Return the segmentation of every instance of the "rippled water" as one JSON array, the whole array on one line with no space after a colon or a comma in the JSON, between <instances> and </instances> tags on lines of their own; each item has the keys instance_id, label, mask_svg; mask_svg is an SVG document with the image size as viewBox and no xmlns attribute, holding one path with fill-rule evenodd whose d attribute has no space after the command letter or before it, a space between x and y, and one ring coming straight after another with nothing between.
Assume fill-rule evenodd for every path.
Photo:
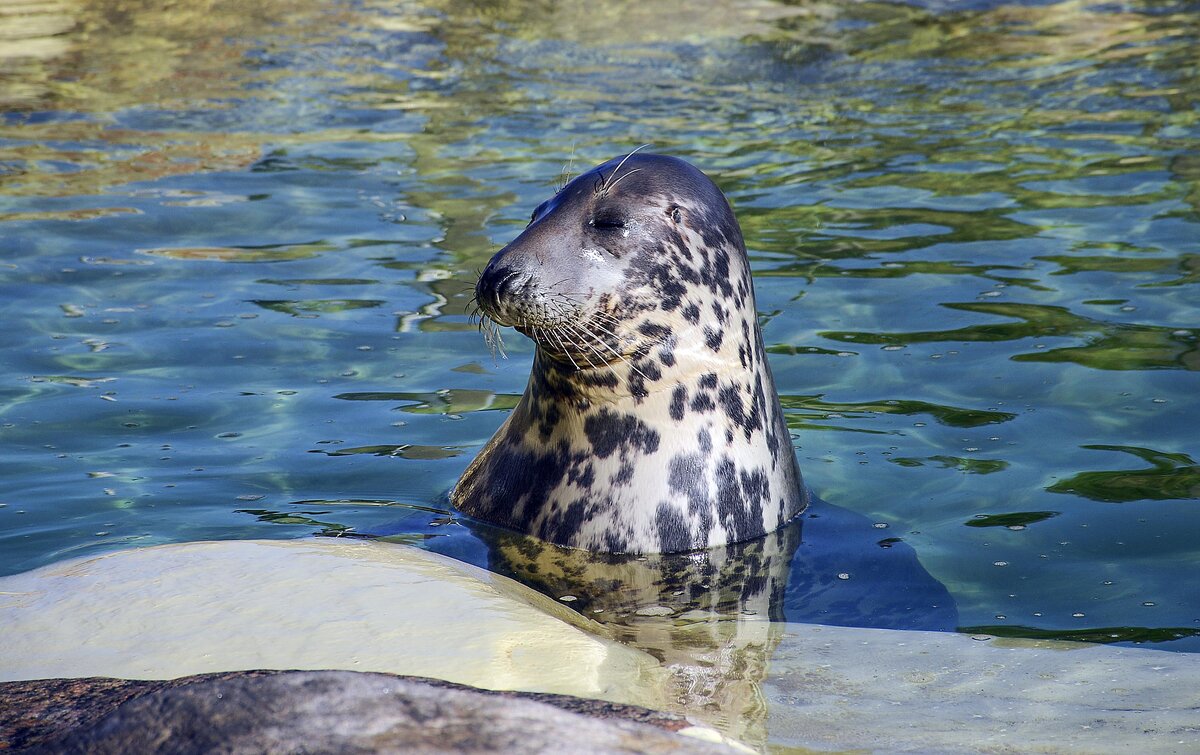
<instances>
[{"instance_id":1,"label":"rippled water","mask_svg":"<svg viewBox=\"0 0 1200 755\"><path fill-rule=\"evenodd\" d=\"M811 526L804 535L857 590L888 589L885 577L854 569L874 548L903 545L951 595L964 632L1148 642L1167 649L1199 651L1200 413L1200 21L1189 3L1088 4L678 3L267 2L263 3L42 0L0 7L0 571L12 573L76 555L167 541L384 531L431 543L469 539L443 495L524 389L531 348L513 333L507 361L494 361L465 313L475 273L569 172L643 144L694 161L717 180L737 208L754 264L764 332L807 482L835 509L877 531L840 541Z\"/></svg>"}]
</instances>

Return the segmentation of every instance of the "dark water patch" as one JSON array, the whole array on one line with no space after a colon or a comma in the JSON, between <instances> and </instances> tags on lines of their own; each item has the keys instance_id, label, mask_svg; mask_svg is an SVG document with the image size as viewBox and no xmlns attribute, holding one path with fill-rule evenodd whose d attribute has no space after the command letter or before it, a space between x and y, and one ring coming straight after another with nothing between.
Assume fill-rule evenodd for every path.
<instances>
[{"instance_id":1,"label":"dark water patch","mask_svg":"<svg viewBox=\"0 0 1200 755\"><path fill-rule=\"evenodd\" d=\"M268 310L297 317L346 312L358 309L367 309L381 307L387 303L382 300L328 299L312 299L308 300L251 300L251 303Z\"/></svg>"},{"instance_id":2,"label":"dark water patch","mask_svg":"<svg viewBox=\"0 0 1200 755\"><path fill-rule=\"evenodd\" d=\"M337 394L332 398L351 401L368 401L409 402L398 408L402 411L414 414L457 414L478 411L510 410L516 406L520 398L520 394L497 394L487 391L464 389L447 389L434 392L361 392Z\"/></svg>"},{"instance_id":3,"label":"dark water patch","mask_svg":"<svg viewBox=\"0 0 1200 755\"><path fill-rule=\"evenodd\" d=\"M940 305L953 310L1012 318L1020 322L978 324L952 330L896 333L845 332L827 331L820 334L824 338L845 342L896 345L947 342L988 342L1069 337L1084 339L1088 345L1015 354L1010 358L1015 361L1042 362L1071 362L1096 369L1109 370L1180 369L1200 370L1200 332L1196 329L1106 322L1074 314L1065 307L1003 302L989 303L969 303L953 302Z\"/></svg>"},{"instance_id":4,"label":"dark water patch","mask_svg":"<svg viewBox=\"0 0 1200 755\"><path fill-rule=\"evenodd\" d=\"M1109 644L1119 643L1144 644L1170 643L1189 638L1200 637L1200 629L1192 627L1166 627L1158 628L1131 626L1101 627L1082 629L1045 629L1026 626L1004 625L978 625L959 627L958 632L976 635L989 635L1006 638Z\"/></svg>"},{"instance_id":5,"label":"dark water patch","mask_svg":"<svg viewBox=\"0 0 1200 755\"><path fill-rule=\"evenodd\" d=\"M1158 452L1152 449L1128 446L1088 445L1084 449L1121 452L1135 456L1152 465L1143 469L1081 472L1048 486L1047 491L1054 493L1069 493L1100 502L1119 503L1143 500L1200 500L1200 467L1187 454Z\"/></svg>"},{"instance_id":6,"label":"dark water patch","mask_svg":"<svg viewBox=\"0 0 1200 755\"><path fill-rule=\"evenodd\" d=\"M970 428L1012 421L1017 415L1012 413L992 410L978 410L932 404L924 401L892 399L869 402L828 402L819 396L781 395L780 400L784 410L811 412L810 416L827 419L832 415L854 418L861 418L880 414L884 415L929 416L939 423L953 427Z\"/></svg>"},{"instance_id":7,"label":"dark water patch","mask_svg":"<svg viewBox=\"0 0 1200 755\"><path fill-rule=\"evenodd\" d=\"M311 453L322 453L329 456L342 456L367 455L393 457L416 460L429 460L453 458L462 454L464 449L451 446L434 446L415 444L399 444L395 445L377 445L348 448L341 448L331 451L315 450Z\"/></svg>"},{"instance_id":8,"label":"dark water patch","mask_svg":"<svg viewBox=\"0 0 1200 755\"><path fill-rule=\"evenodd\" d=\"M310 286L341 286L374 285L382 282L376 279L352 278L315 278L313 279L259 279L259 283L289 287Z\"/></svg>"},{"instance_id":9,"label":"dark water patch","mask_svg":"<svg viewBox=\"0 0 1200 755\"><path fill-rule=\"evenodd\" d=\"M943 455L938 455L921 459L905 457L892 458L888 461L901 466L912 467L933 464L945 469L951 469L972 474L989 474L1002 471L1009 467L1009 462L1001 460L968 458Z\"/></svg>"},{"instance_id":10,"label":"dark water patch","mask_svg":"<svg viewBox=\"0 0 1200 755\"><path fill-rule=\"evenodd\" d=\"M237 509L235 513L249 514L255 516L259 522L280 525L301 525L307 528L316 528L315 534L336 536L347 532L349 528L340 524L323 521L317 518L329 512L321 511L311 511L283 512L259 509Z\"/></svg>"},{"instance_id":11,"label":"dark water patch","mask_svg":"<svg viewBox=\"0 0 1200 755\"><path fill-rule=\"evenodd\" d=\"M1059 515L1062 512L1048 511L1034 511L1032 512L1017 512L991 515L983 514L976 515L973 519L964 522L965 526L976 527L1004 527L1010 529L1022 529L1032 524L1043 521Z\"/></svg>"},{"instance_id":12,"label":"dark water patch","mask_svg":"<svg viewBox=\"0 0 1200 755\"><path fill-rule=\"evenodd\" d=\"M333 248L329 245L318 243L315 244L283 245L273 245L258 247L171 247L138 249L139 253L176 260L250 263L271 262L281 262L308 258Z\"/></svg>"}]
</instances>

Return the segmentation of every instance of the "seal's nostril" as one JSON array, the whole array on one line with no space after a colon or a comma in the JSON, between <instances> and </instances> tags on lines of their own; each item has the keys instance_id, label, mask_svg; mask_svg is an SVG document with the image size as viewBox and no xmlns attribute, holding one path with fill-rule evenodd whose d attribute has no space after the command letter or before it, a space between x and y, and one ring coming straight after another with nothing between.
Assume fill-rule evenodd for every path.
<instances>
[{"instance_id":1,"label":"seal's nostril","mask_svg":"<svg viewBox=\"0 0 1200 755\"><path fill-rule=\"evenodd\" d=\"M511 295L519 272L511 267L489 265L482 273L476 285L476 299L486 312L494 317L499 314L503 306L503 300Z\"/></svg>"}]
</instances>

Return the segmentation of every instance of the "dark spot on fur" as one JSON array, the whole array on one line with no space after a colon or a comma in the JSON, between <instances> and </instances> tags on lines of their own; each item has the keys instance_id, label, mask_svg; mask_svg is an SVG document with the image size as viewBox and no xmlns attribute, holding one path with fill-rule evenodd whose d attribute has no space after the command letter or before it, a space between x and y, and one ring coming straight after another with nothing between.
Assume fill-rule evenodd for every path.
<instances>
[{"instance_id":1,"label":"dark spot on fur","mask_svg":"<svg viewBox=\"0 0 1200 755\"><path fill-rule=\"evenodd\" d=\"M586 418L583 429L592 445L593 452L600 458L607 458L620 448L623 452L634 448L643 453L654 453L659 447L659 434L634 415L617 413L603 407L598 413Z\"/></svg>"},{"instance_id":2,"label":"dark spot on fur","mask_svg":"<svg viewBox=\"0 0 1200 755\"><path fill-rule=\"evenodd\" d=\"M716 406L710 393L706 392L699 392L693 398L690 404L690 408L694 411L699 412L708 412L714 410Z\"/></svg>"},{"instance_id":3,"label":"dark spot on fur","mask_svg":"<svg viewBox=\"0 0 1200 755\"><path fill-rule=\"evenodd\" d=\"M720 390L718 394L718 398L726 416L732 424L740 428L744 427L745 423L745 416L743 402L739 391L734 387L727 387Z\"/></svg>"},{"instance_id":4,"label":"dark spot on fur","mask_svg":"<svg viewBox=\"0 0 1200 755\"><path fill-rule=\"evenodd\" d=\"M705 325L704 332L706 345L714 352L719 352L722 344L724 335L722 331L718 329L713 329Z\"/></svg>"},{"instance_id":5,"label":"dark spot on fur","mask_svg":"<svg viewBox=\"0 0 1200 755\"><path fill-rule=\"evenodd\" d=\"M644 335L650 338L659 339L663 339L671 335L672 331L669 327L651 322L644 322L639 326L638 330Z\"/></svg>"},{"instance_id":6,"label":"dark spot on fur","mask_svg":"<svg viewBox=\"0 0 1200 755\"><path fill-rule=\"evenodd\" d=\"M740 535L742 523L740 515L745 513L741 498L741 490L734 462L727 455L718 463L715 473L716 489L716 511L718 520L728 533L731 542L746 539Z\"/></svg>"},{"instance_id":7,"label":"dark spot on fur","mask_svg":"<svg viewBox=\"0 0 1200 755\"><path fill-rule=\"evenodd\" d=\"M673 420L677 421L681 421L685 414L685 406L687 398L687 391L684 385L677 385L673 392L670 407L670 415Z\"/></svg>"},{"instance_id":8,"label":"dark spot on fur","mask_svg":"<svg viewBox=\"0 0 1200 755\"><path fill-rule=\"evenodd\" d=\"M592 463L588 462L582 466L582 470L573 468L568 471L568 481L585 490L590 489L594 482L594 472Z\"/></svg>"},{"instance_id":9,"label":"dark spot on fur","mask_svg":"<svg viewBox=\"0 0 1200 755\"><path fill-rule=\"evenodd\" d=\"M634 363L634 367L642 373L647 380L654 381L661 380L662 372L658 364L650 361L640 361Z\"/></svg>"},{"instance_id":10,"label":"dark spot on fur","mask_svg":"<svg viewBox=\"0 0 1200 755\"><path fill-rule=\"evenodd\" d=\"M698 526L698 533L695 537L696 541L705 542L712 524L712 517L708 486L705 476L706 459L702 455L690 454L673 457L669 463L669 473L668 482L671 492L685 496L688 501L688 513Z\"/></svg>"},{"instance_id":11,"label":"dark spot on fur","mask_svg":"<svg viewBox=\"0 0 1200 755\"><path fill-rule=\"evenodd\" d=\"M604 546L606 551L612 553L620 553L626 551L628 547L628 540L622 535L611 530L607 530L604 535Z\"/></svg>"},{"instance_id":12,"label":"dark spot on fur","mask_svg":"<svg viewBox=\"0 0 1200 755\"><path fill-rule=\"evenodd\" d=\"M591 370L584 372L579 372L578 379L585 385L612 389L617 387L619 381L615 373L611 370Z\"/></svg>"},{"instance_id":13,"label":"dark spot on fur","mask_svg":"<svg viewBox=\"0 0 1200 755\"><path fill-rule=\"evenodd\" d=\"M692 540L682 513L676 509L665 503L659 503L656 512L656 527L658 535L660 548L663 552L677 552L686 550L692 547Z\"/></svg>"},{"instance_id":14,"label":"dark spot on fur","mask_svg":"<svg viewBox=\"0 0 1200 755\"><path fill-rule=\"evenodd\" d=\"M540 536L551 541L561 540L580 530L585 520L585 514L587 506L586 499L581 498L571 503L563 510L556 511L553 515L549 517L541 529L542 534Z\"/></svg>"},{"instance_id":15,"label":"dark spot on fur","mask_svg":"<svg viewBox=\"0 0 1200 755\"><path fill-rule=\"evenodd\" d=\"M617 473L611 477L611 482L614 486L621 487L628 485L632 481L635 468L633 464L628 461L622 461Z\"/></svg>"},{"instance_id":16,"label":"dark spot on fur","mask_svg":"<svg viewBox=\"0 0 1200 755\"><path fill-rule=\"evenodd\" d=\"M710 306L718 322L724 325L727 318L725 309L718 300L713 300Z\"/></svg>"}]
</instances>

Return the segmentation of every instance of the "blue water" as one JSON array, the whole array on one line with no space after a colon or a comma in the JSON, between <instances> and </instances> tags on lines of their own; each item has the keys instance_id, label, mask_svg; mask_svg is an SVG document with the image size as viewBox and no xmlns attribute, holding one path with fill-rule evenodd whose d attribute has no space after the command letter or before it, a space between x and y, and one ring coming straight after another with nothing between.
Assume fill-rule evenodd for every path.
<instances>
[{"instance_id":1,"label":"blue water","mask_svg":"<svg viewBox=\"0 0 1200 755\"><path fill-rule=\"evenodd\" d=\"M849 603L812 604L793 593L786 619L889 625L897 573L912 589L915 625L1019 636L1152 643L1157 648L1200 651L1199 533L1200 529L1200 74L1195 55L1200 28L1188 3L1067 4L636 4L275 2L179 8L61 1L0 18L9 43L0 54L0 573L13 573L70 557L168 541L387 532L445 551L478 552L444 494L523 390L532 349L512 332L506 360L494 360L466 313L474 276L562 178L641 144L696 162L734 202L752 258L765 337L807 482L825 500L826 525L806 524L795 573L844 572Z\"/></svg>"}]
</instances>

